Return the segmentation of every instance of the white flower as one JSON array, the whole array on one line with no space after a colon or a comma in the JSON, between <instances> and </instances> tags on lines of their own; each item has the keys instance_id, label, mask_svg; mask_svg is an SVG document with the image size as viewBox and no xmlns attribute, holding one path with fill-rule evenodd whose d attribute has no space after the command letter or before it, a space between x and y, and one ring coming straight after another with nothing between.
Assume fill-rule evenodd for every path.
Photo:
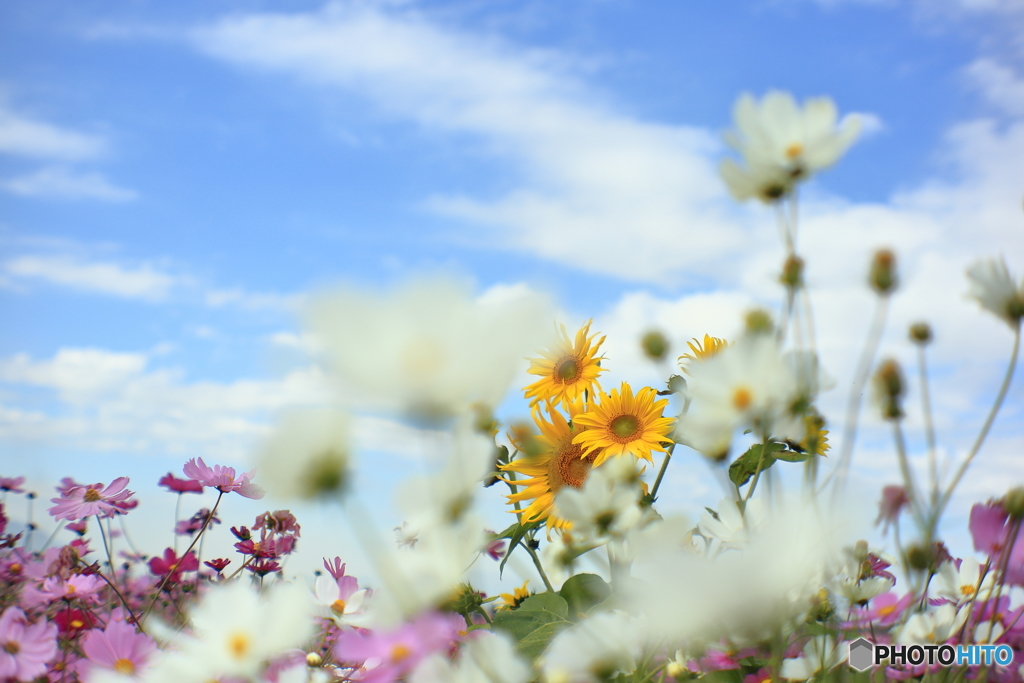
<instances>
[{"instance_id":1,"label":"white flower","mask_svg":"<svg viewBox=\"0 0 1024 683\"><path fill-rule=\"evenodd\" d=\"M493 407L502 399L524 356L546 340L551 317L547 299L523 288L494 289L482 298L474 299L464 284L444 277L414 281L385 296L342 290L315 298L307 314L313 332L343 384L362 405L372 404L429 419L445 418L462 412L477 403Z\"/></svg>"},{"instance_id":2,"label":"white flower","mask_svg":"<svg viewBox=\"0 0 1024 683\"><path fill-rule=\"evenodd\" d=\"M308 499L338 497L344 493L350 477L349 419L345 412L328 408L309 408L294 411L283 416L274 431L264 444L258 458L259 479L272 496L288 499Z\"/></svg>"},{"instance_id":3,"label":"white flower","mask_svg":"<svg viewBox=\"0 0 1024 683\"><path fill-rule=\"evenodd\" d=\"M748 529L756 529L767 517L767 504L763 499L757 498L747 501L745 513L741 513L737 500L726 498L719 501L714 516L708 510L702 514L697 526L698 533L712 543L709 551L713 555L722 549L745 547L748 539Z\"/></svg>"},{"instance_id":4,"label":"white flower","mask_svg":"<svg viewBox=\"0 0 1024 683\"><path fill-rule=\"evenodd\" d=\"M589 618L559 633L553 640L541 658L542 679L548 683L585 683L605 681L619 674L628 675L634 671L644 643L646 625L644 621L621 612L604 612Z\"/></svg>"},{"instance_id":5,"label":"white flower","mask_svg":"<svg viewBox=\"0 0 1024 683\"><path fill-rule=\"evenodd\" d=\"M1024 315L1024 279L1019 286L1014 281L1009 272L1004 259L986 259L976 262L968 269L967 274L971 284L970 296L976 299L982 306L1008 323L1011 327L1016 328Z\"/></svg>"},{"instance_id":6,"label":"white flower","mask_svg":"<svg viewBox=\"0 0 1024 683\"><path fill-rule=\"evenodd\" d=\"M969 609L965 608L958 611L951 603L946 603L931 611L915 614L909 618L897 637L897 643L904 644L940 644L945 642L957 631L962 627L968 616Z\"/></svg>"},{"instance_id":7,"label":"white flower","mask_svg":"<svg viewBox=\"0 0 1024 683\"><path fill-rule=\"evenodd\" d=\"M678 440L714 458L720 458L728 448L719 451L723 443L727 445L734 430L742 426L754 429L757 434L766 433L774 437L801 440L805 437L804 427L791 417L790 410L799 394L801 386L791 364L784 359L774 338L768 335L746 336L707 360L690 364L685 395L692 403L689 412L680 417L676 432Z\"/></svg>"},{"instance_id":8,"label":"white flower","mask_svg":"<svg viewBox=\"0 0 1024 683\"><path fill-rule=\"evenodd\" d=\"M321 616L332 619L339 626L352 625L361 626L363 622L357 618L364 612L368 589L363 589L351 592L348 596L344 596L342 589L337 580L327 575L319 575L316 580L314 586L314 595Z\"/></svg>"},{"instance_id":9,"label":"white flower","mask_svg":"<svg viewBox=\"0 0 1024 683\"><path fill-rule=\"evenodd\" d=\"M269 660L286 650L298 647L314 634L312 603L305 588L291 584L276 584L262 595L247 584L236 581L211 587L191 615L193 634L179 638L177 651L169 653L156 662L153 673L147 680L156 681L203 681L222 677L235 678L250 678L255 676Z\"/></svg>"},{"instance_id":10,"label":"white flower","mask_svg":"<svg viewBox=\"0 0 1024 683\"><path fill-rule=\"evenodd\" d=\"M983 601L988 599L994 586L994 572L988 572L979 589L982 568L978 561L972 558L966 558L961 561L960 568L956 567L954 562L945 562L941 567L933 584L937 596L949 599L960 605L975 598L975 593L979 593L978 598Z\"/></svg>"},{"instance_id":11,"label":"white flower","mask_svg":"<svg viewBox=\"0 0 1024 683\"><path fill-rule=\"evenodd\" d=\"M573 531L588 540L602 540L606 538L620 539L643 520L643 513L639 505L641 490L634 460L630 455L611 459L599 467L591 471L582 489L564 488L555 496L555 511L557 515L573 523Z\"/></svg>"},{"instance_id":12,"label":"white flower","mask_svg":"<svg viewBox=\"0 0 1024 683\"><path fill-rule=\"evenodd\" d=\"M499 632L484 632L465 643L461 648L457 662L453 662L446 657L435 655L423 661L411 675L410 683L527 683L532 677L532 669L516 652L513 643L509 637Z\"/></svg>"},{"instance_id":13,"label":"white flower","mask_svg":"<svg viewBox=\"0 0 1024 683\"><path fill-rule=\"evenodd\" d=\"M744 201L751 198L756 198L766 203L771 203L790 193L794 182L787 170L772 166L743 167L731 159L724 159L719 167L719 172L727 187L734 198L739 201Z\"/></svg>"},{"instance_id":14,"label":"white flower","mask_svg":"<svg viewBox=\"0 0 1024 683\"><path fill-rule=\"evenodd\" d=\"M780 673L781 677L791 680L807 680L819 672L826 672L845 660L839 648L831 636L818 636L811 639L804 648L802 657L794 659L787 659L783 661Z\"/></svg>"},{"instance_id":15,"label":"white flower","mask_svg":"<svg viewBox=\"0 0 1024 683\"><path fill-rule=\"evenodd\" d=\"M808 177L814 172L835 164L859 133L859 119L849 116L837 126L837 109L829 98L813 98L805 101L802 110L789 93L771 91L759 103L749 94L742 95L734 107L735 133L726 134L726 141L742 155L750 170L744 172L731 164L723 164L722 173L734 194L759 197L770 201L785 177L793 184Z\"/></svg>"}]
</instances>

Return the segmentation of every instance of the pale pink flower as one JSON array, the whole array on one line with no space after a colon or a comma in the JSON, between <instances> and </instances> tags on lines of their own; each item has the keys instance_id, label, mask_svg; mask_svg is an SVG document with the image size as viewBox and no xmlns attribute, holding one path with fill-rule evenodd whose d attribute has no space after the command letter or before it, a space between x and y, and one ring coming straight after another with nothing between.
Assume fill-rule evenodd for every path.
<instances>
[{"instance_id":1,"label":"pale pink flower","mask_svg":"<svg viewBox=\"0 0 1024 683\"><path fill-rule=\"evenodd\" d=\"M4 477L0 477L0 491L16 493L23 493L24 489L20 487L25 481L25 476L12 478Z\"/></svg>"},{"instance_id":2,"label":"pale pink flower","mask_svg":"<svg viewBox=\"0 0 1024 683\"><path fill-rule=\"evenodd\" d=\"M0 679L7 680L13 679L23 682L31 681L47 671L46 663L57 654L57 626L42 620L32 624L28 622L23 611L16 607L9 607L0 618Z\"/></svg>"},{"instance_id":3,"label":"pale pink flower","mask_svg":"<svg viewBox=\"0 0 1024 683\"><path fill-rule=\"evenodd\" d=\"M144 634L137 633L135 627L123 621L110 621L104 630L94 629L84 635L81 642L82 651L93 666L93 673L97 668L105 669L125 677L137 677L144 669L151 655L156 649L156 643Z\"/></svg>"},{"instance_id":4,"label":"pale pink flower","mask_svg":"<svg viewBox=\"0 0 1024 683\"><path fill-rule=\"evenodd\" d=\"M236 492L245 497L253 499L261 499L264 495L264 489L250 482L256 470L236 476L234 468L217 465L211 467L206 465L202 458L189 460L183 467L183 473L190 479L196 480L202 485L216 488L223 493Z\"/></svg>"},{"instance_id":5,"label":"pale pink flower","mask_svg":"<svg viewBox=\"0 0 1024 683\"><path fill-rule=\"evenodd\" d=\"M103 490L101 484L81 485L58 487L61 497L50 500L56 504L47 511L56 519L65 519L69 521L76 521L96 514L110 517L125 511L122 506L134 493L126 489L129 479L125 477L119 477Z\"/></svg>"},{"instance_id":6,"label":"pale pink flower","mask_svg":"<svg viewBox=\"0 0 1024 683\"><path fill-rule=\"evenodd\" d=\"M74 574L64 580L57 576L52 576L45 578L40 586L27 586L22 595L21 604L29 609L61 600L80 600L94 604L100 602L97 594L106 584L98 575Z\"/></svg>"}]
</instances>

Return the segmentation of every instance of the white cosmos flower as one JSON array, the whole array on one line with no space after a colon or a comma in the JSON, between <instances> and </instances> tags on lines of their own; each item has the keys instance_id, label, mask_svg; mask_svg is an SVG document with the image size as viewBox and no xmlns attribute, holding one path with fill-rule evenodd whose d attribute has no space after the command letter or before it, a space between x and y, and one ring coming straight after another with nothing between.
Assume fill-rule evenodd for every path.
<instances>
[{"instance_id":1,"label":"white cosmos flower","mask_svg":"<svg viewBox=\"0 0 1024 683\"><path fill-rule=\"evenodd\" d=\"M1024 280L1018 285L1010 274L1004 259L981 259L968 269L967 274L971 284L970 296L976 299L984 309L988 310L1007 322L1011 327L1016 328L1024 315Z\"/></svg>"},{"instance_id":2,"label":"white cosmos flower","mask_svg":"<svg viewBox=\"0 0 1024 683\"><path fill-rule=\"evenodd\" d=\"M941 644L945 642L964 625L970 610L966 607L959 610L951 603L946 603L934 609L921 613L916 613L909 618L897 637L896 642L900 644Z\"/></svg>"},{"instance_id":3,"label":"white cosmos flower","mask_svg":"<svg viewBox=\"0 0 1024 683\"><path fill-rule=\"evenodd\" d=\"M782 678L793 680L806 680L811 678L819 672L826 672L841 663L845 658L842 652L845 648L840 648L831 636L816 636L809 641L804 649L802 657L783 661L780 673Z\"/></svg>"},{"instance_id":4,"label":"white cosmos flower","mask_svg":"<svg viewBox=\"0 0 1024 683\"><path fill-rule=\"evenodd\" d=\"M348 414L343 411L330 408L306 408L287 413L279 421L270 437L265 441L258 457L258 468L261 483L272 496L288 499L336 498L344 493L350 479L350 447Z\"/></svg>"},{"instance_id":5,"label":"white cosmos flower","mask_svg":"<svg viewBox=\"0 0 1024 683\"><path fill-rule=\"evenodd\" d=\"M446 277L412 281L388 294L373 294L349 289L321 295L313 300L307 316L313 333L345 388L354 392L362 405L372 404L424 418L439 419L463 412L475 403L493 407L501 401L525 355L547 340L552 314L547 298L524 288L509 287L491 290L481 298L473 298L466 284Z\"/></svg>"},{"instance_id":6,"label":"white cosmos flower","mask_svg":"<svg viewBox=\"0 0 1024 683\"><path fill-rule=\"evenodd\" d=\"M734 108L734 120L737 131L726 134L726 141L740 153L750 169L748 173L759 178L769 178L772 172L789 177L792 183L803 180L816 171L833 165L852 143L859 132L860 122L856 117L847 117L840 125L835 104L829 98L814 98L806 100L803 107L799 107L791 94L772 90L759 103L749 94L741 95ZM762 196L759 192L750 196Z\"/></svg>"},{"instance_id":7,"label":"white cosmos flower","mask_svg":"<svg viewBox=\"0 0 1024 683\"><path fill-rule=\"evenodd\" d=\"M362 626L362 621L358 618L363 614L368 593L367 588L345 594L337 580L328 575L319 575L316 580L314 586L314 596L321 616L332 619L339 626Z\"/></svg>"},{"instance_id":8,"label":"white cosmos flower","mask_svg":"<svg viewBox=\"0 0 1024 683\"><path fill-rule=\"evenodd\" d=\"M988 572L982 582L979 591L979 581L981 577L982 567L978 561L973 558L964 558L958 569L954 562L944 562L932 584L937 596L949 599L960 605L974 599L984 601L989 598L994 586L994 572ZM977 591L978 597L974 598Z\"/></svg>"},{"instance_id":9,"label":"white cosmos flower","mask_svg":"<svg viewBox=\"0 0 1024 683\"><path fill-rule=\"evenodd\" d=\"M313 606L306 589L295 584L275 584L262 595L246 583L236 581L211 587L191 615L192 635L182 637L175 644L179 648L157 660L152 674L145 680L160 683L165 681L200 682L218 678L252 678L273 658L286 650L301 646L314 633Z\"/></svg>"},{"instance_id":10,"label":"white cosmos flower","mask_svg":"<svg viewBox=\"0 0 1024 683\"><path fill-rule=\"evenodd\" d=\"M461 647L458 660L454 662L446 657L435 655L424 660L411 675L409 683L525 683L532 678L532 669L516 652L512 641L506 634L498 632L483 632L468 641Z\"/></svg>"},{"instance_id":11,"label":"white cosmos flower","mask_svg":"<svg viewBox=\"0 0 1024 683\"><path fill-rule=\"evenodd\" d=\"M680 417L676 431L677 441L687 444L712 458L721 458L727 450L734 430L740 427L749 427L759 435L763 432L778 438L792 438L799 441L806 437L803 427L789 412L800 392L801 386L792 364L783 358L774 337L767 335L745 336L710 358L689 365L685 395L692 402L689 411Z\"/></svg>"},{"instance_id":12,"label":"white cosmos flower","mask_svg":"<svg viewBox=\"0 0 1024 683\"><path fill-rule=\"evenodd\" d=\"M574 532L590 542L608 539L621 539L642 521L644 515L639 504L642 493L634 458L629 455L613 458L590 472L582 489L564 488L555 496L555 511L557 515L572 522Z\"/></svg>"},{"instance_id":13,"label":"white cosmos flower","mask_svg":"<svg viewBox=\"0 0 1024 683\"><path fill-rule=\"evenodd\" d=\"M706 511L702 514L697 526L698 533L710 542L709 553L713 556L723 549L746 547L749 537L749 530L755 529L762 524L767 517L767 504L762 498L755 498L747 501L745 512L741 514L737 500L725 498L719 501L715 510L717 517Z\"/></svg>"},{"instance_id":14,"label":"white cosmos flower","mask_svg":"<svg viewBox=\"0 0 1024 683\"><path fill-rule=\"evenodd\" d=\"M604 612L588 618L556 635L540 660L542 679L547 683L595 683L608 680L619 674L628 675L634 671L643 646L646 632L646 621L621 612Z\"/></svg>"},{"instance_id":15,"label":"white cosmos flower","mask_svg":"<svg viewBox=\"0 0 1024 683\"><path fill-rule=\"evenodd\" d=\"M719 172L733 197L740 202L752 198L756 198L766 203L770 203L778 200L790 192L794 183L793 179L786 170L775 166L742 166L731 159L725 159L720 163Z\"/></svg>"}]
</instances>

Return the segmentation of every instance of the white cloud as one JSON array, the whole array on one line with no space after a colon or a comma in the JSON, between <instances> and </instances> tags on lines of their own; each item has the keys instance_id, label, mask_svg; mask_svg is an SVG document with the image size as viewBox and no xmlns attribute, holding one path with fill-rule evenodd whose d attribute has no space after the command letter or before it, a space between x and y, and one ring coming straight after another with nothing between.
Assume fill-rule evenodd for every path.
<instances>
[{"instance_id":1,"label":"white cloud","mask_svg":"<svg viewBox=\"0 0 1024 683\"><path fill-rule=\"evenodd\" d=\"M251 311L268 310L295 311L301 304L303 296L272 293L252 292L239 288L230 289L212 289L206 292L205 297L206 305L215 308L232 306Z\"/></svg>"},{"instance_id":2,"label":"white cloud","mask_svg":"<svg viewBox=\"0 0 1024 683\"><path fill-rule=\"evenodd\" d=\"M179 279L147 265L131 268L113 262L93 262L69 255L23 255L4 262L2 268L4 273L13 278L38 280L83 291L154 301L165 299Z\"/></svg>"},{"instance_id":3,"label":"white cloud","mask_svg":"<svg viewBox=\"0 0 1024 683\"><path fill-rule=\"evenodd\" d=\"M983 95L986 99L1009 115L1016 116L1024 116L1024 79L1017 76L1013 69L1001 63L989 58L982 58L975 61L966 68L965 72L972 83Z\"/></svg>"},{"instance_id":4,"label":"white cloud","mask_svg":"<svg viewBox=\"0 0 1024 683\"><path fill-rule=\"evenodd\" d=\"M116 186L106 179L104 175L98 172L81 172L58 166L46 167L28 175L6 179L0 179L0 188L14 194L25 196L64 199L93 199L112 202L124 202L137 198L137 193L133 190Z\"/></svg>"},{"instance_id":5,"label":"white cloud","mask_svg":"<svg viewBox=\"0 0 1024 683\"><path fill-rule=\"evenodd\" d=\"M0 103L0 153L4 153L45 159L74 160L91 159L101 155L106 150L106 142L103 137L79 132L19 115Z\"/></svg>"},{"instance_id":6,"label":"white cloud","mask_svg":"<svg viewBox=\"0 0 1024 683\"><path fill-rule=\"evenodd\" d=\"M743 231L728 217L731 211L710 158L719 147L715 136L702 129L643 122L615 111L564 70L562 62L550 53L533 52L433 24L412 10L394 9L388 12L370 6L334 4L316 14L257 14L226 19L195 31L194 40L199 49L215 57L247 67L286 73L321 86L349 89L365 95L392 116L432 129L476 136L496 155L510 160L522 173L523 185L496 199L440 194L427 198L425 208L494 229L487 241L528 251L575 267L636 280L682 278L684 273L712 271L710 263L742 243Z\"/></svg>"}]
</instances>

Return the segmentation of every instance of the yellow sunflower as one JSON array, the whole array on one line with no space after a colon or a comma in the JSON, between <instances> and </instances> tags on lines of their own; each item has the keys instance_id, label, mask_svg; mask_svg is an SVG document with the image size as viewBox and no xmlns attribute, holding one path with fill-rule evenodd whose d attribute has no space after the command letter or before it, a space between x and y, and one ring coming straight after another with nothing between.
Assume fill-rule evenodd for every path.
<instances>
[{"instance_id":1,"label":"yellow sunflower","mask_svg":"<svg viewBox=\"0 0 1024 683\"><path fill-rule=\"evenodd\" d=\"M804 419L806 430L806 435L804 441L800 444L804 451L816 455L825 456L826 452L831 448L827 437L829 433L824 427L824 419L815 414L809 414Z\"/></svg>"},{"instance_id":2,"label":"yellow sunflower","mask_svg":"<svg viewBox=\"0 0 1024 683\"><path fill-rule=\"evenodd\" d=\"M684 373L689 374L687 368L690 362L706 360L714 356L723 349L731 344L726 340L705 334L703 342L695 338L687 343L692 353L684 354L677 359Z\"/></svg>"},{"instance_id":3,"label":"yellow sunflower","mask_svg":"<svg viewBox=\"0 0 1024 683\"><path fill-rule=\"evenodd\" d=\"M576 424L575 418L582 410L582 403L578 400L567 403L572 425L548 403L547 410L551 421L547 421L536 409L533 416L541 433L533 437L533 445L538 446L538 455L523 455L499 468L504 472L514 472L524 477L510 482L522 488L518 492L507 496L511 503L531 501L522 513L523 523L547 519L547 528L566 529L571 528L571 523L554 515L553 510L555 496L565 485L581 489L600 452L596 451L588 455L584 454L581 447L573 442L575 436L583 432L584 428ZM519 448L514 439L512 444Z\"/></svg>"},{"instance_id":4,"label":"yellow sunflower","mask_svg":"<svg viewBox=\"0 0 1024 683\"><path fill-rule=\"evenodd\" d=\"M596 354L606 337L602 336L594 343L597 334L588 336L592 321L588 321L577 333L574 341L570 339L564 325L560 325L560 339L555 345L542 352L542 357L532 359L528 372L543 378L524 388L526 398L531 399L531 406L543 400L550 401L555 405L563 401L575 399L593 386L600 387L596 379L599 373L605 371L600 366L601 357Z\"/></svg>"},{"instance_id":5,"label":"yellow sunflower","mask_svg":"<svg viewBox=\"0 0 1024 683\"><path fill-rule=\"evenodd\" d=\"M504 593L500 594L501 601L496 604L496 611L500 611L513 609L519 606L526 598L530 596L530 592L527 588L528 580L520 587L514 588L512 594Z\"/></svg>"},{"instance_id":6,"label":"yellow sunflower","mask_svg":"<svg viewBox=\"0 0 1024 683\"><path fill-rule=\"evenodd\" d=\"M592 404L587 412L575 417L573 423L588 428L574 436L573 443L582 446L585 457L598 454L593 466L599 466L610 457L629 453L652 462L652 451L666 451L665 444L673 443L670 435L674 426L675 419L663 417L662 412L668 404L668 399L656 400L656 390L650 387L643 387L635 397L629 383L622 382L621 391L613 389L610 394L601 393L597 405Z\"/></svg>"}]
</instances>

